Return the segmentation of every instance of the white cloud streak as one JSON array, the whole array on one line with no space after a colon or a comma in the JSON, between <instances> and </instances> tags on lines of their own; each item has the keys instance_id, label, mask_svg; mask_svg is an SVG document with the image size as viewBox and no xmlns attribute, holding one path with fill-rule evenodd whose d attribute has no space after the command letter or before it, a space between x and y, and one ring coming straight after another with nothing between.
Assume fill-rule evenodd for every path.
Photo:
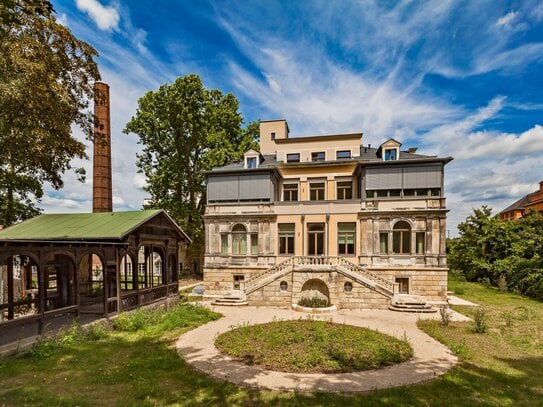
<instances>
[{"instance_id":1,"label":"white cloud streak","mask_svg":"<svg viewBox=\"0 0 543 407\"><path fill-rule=\"evenodd\" d=\"M89 16L101 30L115 30L119 28L120 15L117 9L112 6L105 6L96 0L76 0L76 5L78 9L88 14Z\"/></svg>"}]
</instances>

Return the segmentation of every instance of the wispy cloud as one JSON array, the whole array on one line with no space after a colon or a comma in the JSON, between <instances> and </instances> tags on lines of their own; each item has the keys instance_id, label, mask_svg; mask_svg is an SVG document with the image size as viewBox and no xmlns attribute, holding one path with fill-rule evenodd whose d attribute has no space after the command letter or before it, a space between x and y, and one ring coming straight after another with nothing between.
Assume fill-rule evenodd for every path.
<instances>
[{"instance_id":1,"label":"wispy cloud","mask_svg":"<svg viewBox=\"0 0 543 407\"><path fill-rule=\"evenodd\" d=\"M76 0L76 4L78 9L88 14L89 16L101 30L107 30L118 29L120 19L120 15L117 9L112 6L105 6L96 0Z\"/></svg>"},{"instance_id":2,"label":"wispy cloud","mask_svg":"<svg viewBox=\"0 0 543 407\"><path fill-rule=\"evenodd\" d=\"M498 19L495 24L496 26L509 28L512 26L512 22L515 20L519 13L514 11L511 11Z\"/></svg>"}]
</instances>

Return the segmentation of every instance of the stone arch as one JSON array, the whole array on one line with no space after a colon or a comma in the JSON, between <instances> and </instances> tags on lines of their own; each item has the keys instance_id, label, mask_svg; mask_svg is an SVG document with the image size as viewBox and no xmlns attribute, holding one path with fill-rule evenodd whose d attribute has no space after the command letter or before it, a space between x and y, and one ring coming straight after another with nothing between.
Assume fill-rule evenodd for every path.
<instances>
[{"instance_id":1,"label":"stone arch","mask_svg":"<svg viewBox=\"0 0 543 407\"><path fill-rule=\"evenodd\" d=\"M324 281L317 278L307 280L302 286L301 293L302 298L314 298L325 299L330 301L330 295L328 287Z\"/></svg>"},{"instance_id":2,"label":"stone arch","mask_svg":"<svg viewBox=\"0 0 543 407\"><path fill-rule=\"evenodd\" d=\"M77 289L75 256L71 253L66 251L55 251L49 255L45 267L46 297L46 310L55 309L76 305L77 301L76 287Z\"/></svg>"}]
</instances>

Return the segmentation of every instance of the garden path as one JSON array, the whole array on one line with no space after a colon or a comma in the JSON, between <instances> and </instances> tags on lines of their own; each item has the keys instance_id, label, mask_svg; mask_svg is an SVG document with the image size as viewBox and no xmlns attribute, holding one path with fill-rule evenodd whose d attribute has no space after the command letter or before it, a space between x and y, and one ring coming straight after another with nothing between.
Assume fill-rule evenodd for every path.
<instances>
[{"instance_id":1,"label":"garden path","mask_svg":"<svg viewBox=\"0 0 543 407\"><path fill-rule=\"evenodd\" d=\"M305 318L310 315L290 310L268 307L228 307L207 305L225 316L221 319L201 326L182 335L176 343L178 353L195 368L217 379L231 382L242 386L274 390L294 390L304 392L317 391L342 393L367 392L372 390L411 385L431 380L443 374L457 363L457 359L449 349L417 328L416 323L419 318L439 318L439 314L414 314L402 313L386 310L342 310L323 315L312 314L313 318L331 320L335 322L370 328L402 339L407 338L413 348L414 355L409 361L380 369L349 373L321 374L302 374L271 371L255 366L249 366L219 352L213 343L217 336L237 325L266 323L278 319L294 319ZM452 320L466 320L463 315L453 312Z\"/></svg>"}]
</instances>

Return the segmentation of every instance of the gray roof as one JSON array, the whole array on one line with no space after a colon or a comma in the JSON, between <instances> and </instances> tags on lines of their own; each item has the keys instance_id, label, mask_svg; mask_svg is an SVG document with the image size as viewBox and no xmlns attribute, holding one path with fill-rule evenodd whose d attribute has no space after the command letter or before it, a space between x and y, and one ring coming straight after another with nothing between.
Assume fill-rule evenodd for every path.
<instances>
[{"instance_id":1,"label":"gray roof","mask_svg":"<svg viewBox=\"0 0 543 407\"><path fill-rule=\"evenodd\" d=\"M530 202L530 197L538 192L539 191L536 191L526 195L509 206L501 211L499 214L503 214L514 210L520 210L524 209L526 205Z\"/></svg>"},{"instance_id":2,"label":"gray roof","mask_svg":"<svg viewBox=\"0 0 543 407\"><path fill-rule=\"evenodd\" d=\"M209 173L219 173L249 171L254 172L260 170L266 170L270 171L285 166L305 166L309 164L317 166L329 165L347 162L353 162L373 164L378 163L384 163L380 153L380 149L360 146L360 156L349 159L312 162L304 162L288 163L277 161L275 154L265 154L260 156L261 160L257 169L248 169L244 168L244 161L242 160L232 162L221 167L217 167L207 172ZM412 153L405 151L400 151L399 160L386 162L387 164L404 162L409 160L416 161L443 161L448 162L452 160L452 157L440 158L436 156L431 156Z\"/></svg>"}]
</instances>

